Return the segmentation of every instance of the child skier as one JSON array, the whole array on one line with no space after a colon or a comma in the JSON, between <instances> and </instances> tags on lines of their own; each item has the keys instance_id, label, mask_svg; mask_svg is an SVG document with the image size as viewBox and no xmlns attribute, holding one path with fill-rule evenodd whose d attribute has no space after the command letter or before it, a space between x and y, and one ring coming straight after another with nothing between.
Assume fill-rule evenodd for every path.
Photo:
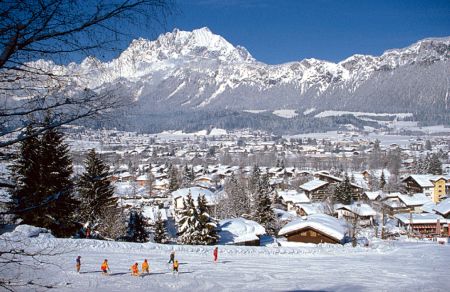
<instances>
[{"instance_id":1,"label":"child skier","mask_svg":"<svg viewBox=\"0 0 450 292\"><path fill-rule=\"evenodd\" d=\"M174 263L175 256L175 252L173 249L170 255L170 258L168 264L170 263Z\"/></svg>"},{"instance_id":2,"label":"child skier","mask_svg":"<svg viewBox=\"0 0 450 292\"><path fill-rule=\"evenodd\" d=\"M78 256L76 259L76 270L79 274L80 271L81 265L81 256Z\"/></svg>"},{"instance_id":3,"label":"child skier","mask_svg":"<svg viewBox=\"0 0 450 292\"><path fill-rule=\"evenodd\" d=\"M179 265L178 260L175 260L173 263L173 273L174 275L176 271L177 276L179 272L178 273L178 269Z\"/></svg>"},{"instance_id":4,"label":"child skier","mask_svg":"<svg viewBox=\"0 0 450 292\"><path fill-rule=\"evenodd\" d=\"M217 245L214 249L213 253L214 259L215 264L218 260L218 249Z\"/></svg>"},{"instance_id":5,"label":"child skier","mask_svg":"<svg viewBox=\"0 0 450 292\"><path fill-rule=\"evenodd\" d=\"M131 275L134 276L139 276L139 274L138 263L135 263L135 264L131 266Z\"/></svg>"},{"instance_id":6,"label":"child skier","mask_svg":"<svg viewBox=\"0 0 450 292\"><path fill-rule=\"evenodd\" d=\"M108 261L109 260L105 259L101 266L101 269L103 273L103 275L107 275L108 273L108 271L110 271L108 263Z\"/></svg>"},{"instance_id":7,"label":"child skier","mask_svg":"<svg viewBox=\"0 0 450 292\"><path fill-rule=\"evenodd\" d=\"M146 258L142 264L142 273L144 273L144 272L148 274L149 272L149 265L147 260Z\"/></svg>"}]
</instances>

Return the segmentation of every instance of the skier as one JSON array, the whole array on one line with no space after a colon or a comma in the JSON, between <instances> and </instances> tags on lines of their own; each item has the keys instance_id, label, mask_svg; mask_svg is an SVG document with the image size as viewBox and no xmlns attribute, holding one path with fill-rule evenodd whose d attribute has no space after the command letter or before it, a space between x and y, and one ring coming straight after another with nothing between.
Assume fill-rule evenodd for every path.
<instances>
[{"instance_id":1,"label":"skier","mask_svg":"<svg viewBox=\"0 0 450 292\"><path fill-rule=\"evenodd\" d=\"M78 273L80 272L81 264L81 256L78 256L76 259L76 269Z\"/></svg>"},{"instance_id":2,"label":"skier","mask_svg":"<svg viewBox=\"0 0 450 292\"><path fill-rule=\"evenodd\" d=\"M174 275L176 271L177 276L179 272L178 273L178 269L179 265L178 260L175 260L173 263L173 273Z\"/></svg>"},{"instance_id":3,"label":"skier","mask_svg":"<svg viewBox=\"0 0 450 292\"><path fill-rule=\"evenodd\" d=\"M214 259L215 264L218 260L218 249L217 245L214 249L213 253Z\"/></svg>"},{"instance_id":4,"label":"skier","mask_svg":"<svg viewBox=\"0 0 450 292\"><path fill-rule=\"evenodd\" d=\"M146 258L142 264L142 273L144 273L144 272L148 274L149 272L149 265L147 260Z\"/></svg>"},{"instance_id":5,"label":"skier","mask_svg":"<svg viewBox=\"0 0 450 292\"><path fill-rule=\"evenodd\" d=\"M131 275L134 276L139 276L139 274L138 263L135 263L135 264L131 266Z\"/></svg>"},{"instance_id":6,"label":"skier","mask_svg":"<svg viewBox=\"0 0 450 292\"><path fill-rule=\"evenodd\" d=\"M175 256L175 252L173 249L170 255L170 258L168 264L170 263L174 263Z\"/></svg>"},{"instance_id":7,"label":"skier","mask_svg":"<svg viewBox=\"0 0 450 292\"><path fill-rule=\"evenodd\" d=\"M105 259L101 266L101 269L103 273L103 275L107 275L109 270L110 273L109 264L108 266L108 261L109 260Z\"/></svg>"}]
</instances>

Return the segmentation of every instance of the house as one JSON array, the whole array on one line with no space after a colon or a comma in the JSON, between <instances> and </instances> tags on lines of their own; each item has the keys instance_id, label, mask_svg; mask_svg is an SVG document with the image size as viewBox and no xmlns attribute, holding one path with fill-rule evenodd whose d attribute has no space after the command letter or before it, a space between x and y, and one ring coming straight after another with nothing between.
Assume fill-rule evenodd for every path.
<instances>
[{"instance_id":1,"label":"house","mask_svg":"<svg viewBox=\"0 0 450 292\"><path fill-rule=\"evenodd\" d=\"M443 201L436 205L436 206L433 210L438 214L442 216L447 219L450 219L450 198Z\"/></svg>"},{"instance_id":2,"label":"house","mask_svg":"<svg viewBox=\"0 0 450 292\"><path fill-rule=\"evenodd\" d=\"M422 193L412 194L403 194L396 192L394 193L382 193L379 206L382 208L387 209L388 213L392 215L399 213L413 212L418 213L423 213L422 206L431 202L429 197ZM377 203L373 205L378 205Z\"/></svg>"},{"instance_id":3,"label":"house","mask_svg":"<svg viewBox=\"0 0 450 292\"><path fill-rule=\"evenodd\" d=\"M288 190L286 191L278 191L277 193L280 199L281 199L281 203L288 211L295 210L297 209L296 205L306 203L310 203L310 201L306 194L302 192L300 193L295 190Z\"/></svg>"},{"instance_id":4,"label":"house","mask_svg":"<svg viewBox=\"0 0 450 292\"><path fill-rule=\"evenodd\" d=\"M329 195L328 188L329 182L320 180L319 179L315 179L310 181L299 186L300 189L303 190L310 200L321 200L325 198L328 193Z\"/></svg>"},{"instance_id":5,"label":"house","mask_svg":"<svg viewBox=\"0 0 450 292\"><path fill-rule=\"evenodd\" d=\"M296 210L298 215L301 216L307 216L315 214L324 214L325 212L325 207L323 203L319 202L318 203L298 204L296 206Z\"/></svg>"},{"instance_id":6,"label":"house","mask_svg":"<svg viewBox=\"0 0 450 292\"><path fill-rule=\"evenodd\" d=\"M362 198L364 201L371 202L379 200L381 198L382 192L380 191L367 191L363 193Z\"/></svg>"},{"instance_id":7,"label":"house","mask_svg":"<svg viewBox=\"0 0 450 292\"><path fill-rule=\"evenodd\" d=\"M208 207L212 207L216 205L216 195L210 191L209 190L198 187L193 187L189 188L185 188L179 189L173 192L172 193L172 204L175 210L179 210L183 208L184 208L184 200L190 193L192 197L196 206L197 202L197 198L200 196L205 196L205 198L207 202Z\"/></svg>"},{"instance_id":8,"label":"house","mask_svg":"<svg viewBox=\"0 0 450 292\"><path fill-rule=\"evenodd\" d=\"M408 192L413 193L423 193L430 197L434 203L438 203L446 194L446 188L447 178L443 176L425 175L411 175L402 180L406 185Z\"/></svg>"},{"instance_id":9,"label":"house","mask_svg":"<svg viewBox=\"0 0 450 292\"><path fill-rule=\"evenodd\" d=\"M337 204L334 209L335 209L339 218L343 218L347 220L347 221L351 221L357 218L359 223L361 226L373 226L375 216L377 215L376 211L371 208L368 204L360 203L354 203L350 205Z\"/></svg>"},{"instance_id":10,"label":"house","mask_svg":"<svg viewBox=\"0 0 450 292\"><path fill-rule=\"evenodd\" d=\"M440 215L436 214L424 213L420 214L410 213L401 213L395 215L395 218L398 219L398 225L415 233L418 233L425 236L433 236L445 234L448 234L448 222L445 218Z\"/></svg>"},{"instance_id":11,"label":"house","mask_svg":"<svg viewBox=\"0 0 450 292\"><path fill-rule=\"evenodd\" d=\"M343 225L343 223L337 219L328 215L322 214L317 214L306 217L306 220L302 219L298 219L291 222L286 225L279 231L278 235L286 237L288 241L307 243L320 243L343 244L348 233L347 227Z\"/></svg>"},{"instance_id":12,"label":"house","mask_svg":"<svg viewBox=\"0 0 450 292\"><path fill-rule=\"evenodd\" d=\"M242 218L234 218L232 219L225 219L220 221L218 226L220 239L219 242L220 244L229 245L260 246L260 237L266 233L265 228L256 222Z\"/></svg>"}]
</instances>

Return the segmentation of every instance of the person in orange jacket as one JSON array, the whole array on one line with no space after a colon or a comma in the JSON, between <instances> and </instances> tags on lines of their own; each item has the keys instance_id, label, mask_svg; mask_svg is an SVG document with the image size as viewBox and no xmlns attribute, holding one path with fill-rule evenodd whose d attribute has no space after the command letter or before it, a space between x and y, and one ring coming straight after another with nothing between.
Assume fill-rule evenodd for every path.
<instances>
[{"instance_id":1,"label":"person in orange jacket","mask_svg":"<svg viewBox=\"0 0 450 292\"><path fill-rule=\"evenodd\" d=\"M108 261L109 260L105 259L101 266L101 269L103 273L103 275L107 275L108 273L108 271L110 271L108 263Z\"/></svg>"},{"instance_id":2,"label":"person in orange jacket","mask_svg":"<svg viewBox=\"0 0 450 292\"><path fill-rule=\"evenodd\" d=\"M218 260L218 249L217 245L214 249L213 254L214 258L214 262L217 262Z\"/></svg>"},{"instance_id":3,"label":"person in orange jacket","mask_svg":"<svg viewBox=\"0 0 450 292\"><path fill-rule=\"evenodd\" d=\"M149 273L149 265L147 260L146 258L142 264L142 273Z\"/></svg>"},{"instance_id":4,"label":"person in orange jacket","mask_svg":"<svg viewBox=\"0 0 450 292\"><path fill-rule=\"evenodd\" d=\"M131 266L131 275L134 276L139 276L139 274L138 263L135 263L135 264Z\"/></svg>"},{"instance_id":5,"label":"person in orange jacket","mask_svg":"<svg viewBox=\"0 0 450 292\"><path fill-rule=\"evenodd\" d=\"M173 274L175 274L175 272L176 272L178 276L178 272L179 274L178 269L179 265L178 260L175 260L173 263Z\"/></svg>"}]
</instances>

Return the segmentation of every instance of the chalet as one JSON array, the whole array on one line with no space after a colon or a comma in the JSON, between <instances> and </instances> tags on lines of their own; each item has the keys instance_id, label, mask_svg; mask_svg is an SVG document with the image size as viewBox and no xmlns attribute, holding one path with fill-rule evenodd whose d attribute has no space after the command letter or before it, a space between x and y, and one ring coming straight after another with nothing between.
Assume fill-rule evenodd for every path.
<instances>
[{"instance_id":1,"label":"chalet","mask_svg":"<svg viewBox=\"0 0 450 292\"><path fill-rule=\"evenodd\" d=\"M423 193L411 194L391 193L389 194L384 194L381 202L381 206L387 209L389 214L392 215L399 213L412 212L418 213L422 213L422 206L432 201Z\"/></svg>"},{"instance_id":2,"label":"chalet","mask_svg":"<svg viewBox=\"0 0 450 292\"><path fill-rule=\"evenodd\" d=\"M295 206L296 208L297 215L302 216L307 216L315 214L325 214L325 207L323 203L309 203L307 204L298 204Z\"/></svg>"},{"instance_id":3,"label":"chalet","mask_svg":"<svg viewBox=\"0 0 450 292\"><path fill-rule=\"evenodd\" d=\"M445 218L440 215L436 214L422 213L423 214L405 213L395 214L395 218L399 220L398 221L399 226L416 233L427 236L440 236L443 234L448 234L448 222Z\"/></svg>"},{"instance_id":4,"label":"chalet","mask_svg":"<svg viewBox=\"0 0 450 292\"><path fill-rule=\"evenodd\" d=\"M141 186L144 186L149 182L148 175L146 174L142 175L141 175L136 178L136 183Z\"/></svg>"},{"instance_id":5,"label":"chalet","mask_svg":"<svg viewBox=\"0 0 450 292\"><path fill-rule=\"evenodd\" d=\"M260 246L260 237L266 233L265 228L256 222L242 218L235 218L233 219L225 219L220 221L218 227L220 239L219 242L220 244L229 245Z\"/></svg>"},{"instance_id":6,"label":"chalet","mask_svg":"<svg viewBox=\"0 0 450 292\"><path fill-rule=\"evenodd\" d=\"M334 209L335 209L339 218L343 218L347 220L347 221L351 221L357 218L359 223L362 226L373 226L375 216L377 215L376 211L371 208L368 204L360 203L354 203L350 205L344 205L340 204L336 205Z\"/></svg>"},{"instance_id":7,"label":"chalet","mask_svg":"<svg viewBox=\"0 0 450 292\"><path fill-rule=\"evenodd\" d=\"M302 190L303 190L310 200L321 200L325 198L329 193L329 188L328 190L329 182L320 180L318 179L314 179L298 187Z\"/></svg>"},{"instance_id":8,"label":"chalet","mask_svg":"<svg viewBox=\"0 0 450 292\"><path fill-rule=\"evenodd\" d=\"M446 194L446 188L447 178L443 176L425 175L411 175L402 180L406 185L408 192L413 193L423 193L430 197L434 203L438 203Z\"/></svg>"},{"instance_id":9,"label":"chalet","mask_svg":"<svg viewBox=\"0 0 450 292\"><path fill-rule=\"evenodd\" d=\"M288 211L295 210L297 209L297 205L300 204L306 203L310 203L310 201L306 194L302 192L300 193L295 190L289 190L285 191L278 191L277 193L280 199L281 199L281 203Z\"/></svg>"},{"instance_id":10,"label":"chalet","mask_svg":"<svg viewBox=\"0 0 450 292\"><path fill-rule=\"evenodd\" d=\"M322 243L341 244L345 243L345 239L348 232L347 228L336 218L323 214L317 214L306 217L306 220L300 219L295 220L287 224L279 231L278 236L284 236L289 241L307 243L315 243L317 244Z\"/></svg>"},{"instance_id":11,"label":"chalet","mask_svg":"<svg viewBox=\"0 0 450 292\"><path fill-rule=\"evenodd\" d=\"M450 219L450 198L438 203L433 210L438 214L442 216L447 219Z\"/></svg>"}]
</instances>

